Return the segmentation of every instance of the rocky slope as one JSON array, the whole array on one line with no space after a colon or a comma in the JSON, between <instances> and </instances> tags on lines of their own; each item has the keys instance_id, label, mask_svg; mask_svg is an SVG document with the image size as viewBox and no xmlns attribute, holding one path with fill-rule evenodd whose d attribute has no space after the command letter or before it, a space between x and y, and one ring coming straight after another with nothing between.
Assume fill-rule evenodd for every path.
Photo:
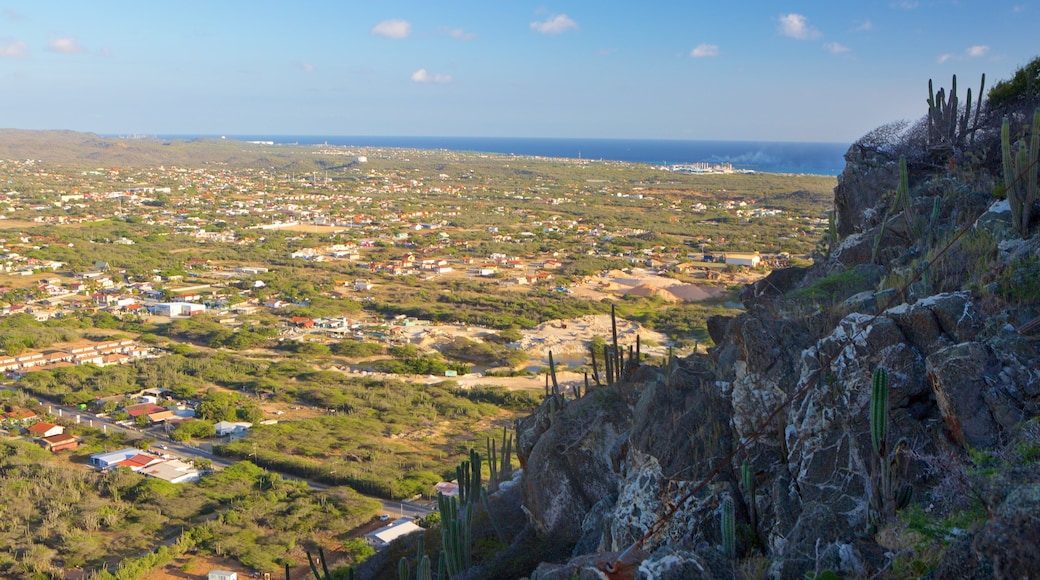
<instances>
[{"instance_id":1,"label":"rocky slope","mask_svg":"<svg viewBox=\"0 0 1040 580\"><path fill-rule=\"evenodd\" d=\"M558 409L549 404L518 424L518 450L524 469L520 489L531 529L572 558L539 565L530 578L684 578L869 576L916 577L932 571L937 578L1028 577L1040 569L1040 550L1032 540L1040 531L1040 407L1040 235L1023 238L1012 229L1006 202L993 203L993 176L983 168L968 176L952 164L936 169L922 164L911 169L909 201L898 206L892 201L899 177L897 160L883 152L853 145L835 195L836 238L811 268L780 270L743 291L744 313L709 323L715 346L710 353L632 371L619 385L598 387ZM876 369L887 369L890 408L887 457L878 458L871 434L872 377ZM720 518L723 503L732 504L735 523L731 553L725 554ZM908 504L897 494L912 489Z\"/></svg>"}]
</instances>

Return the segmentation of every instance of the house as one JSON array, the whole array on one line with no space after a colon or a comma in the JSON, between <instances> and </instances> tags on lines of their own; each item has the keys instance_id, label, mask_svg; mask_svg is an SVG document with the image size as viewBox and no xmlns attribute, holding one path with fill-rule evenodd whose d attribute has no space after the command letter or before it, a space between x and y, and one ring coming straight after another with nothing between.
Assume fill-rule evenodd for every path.
<instances>
[{"instance_id":1,"label":"house","mask_svg":"<svg viewBox=\"0 0 1040 580\"><path fill-rule=\"evenodd\" d=\"M174 484L189 482L198 481L200 477L200 473L191 465L182 461L175 459L151 465L139 471L146 476L165 480Z\"/></svg>"},{"instance_id":2,"label":"house","mask_svg":"<svg viewBox=\"0 0 1040 580\"><path fill-rule=\"evenodd\" d=\"M208 574L207 580L237 580L237 573L229 571L221 570L211 570Z\"/></svg>"},{"instance_id":3,"label":"house","mask_svg":"<svg viewBox=\"0 0 1040 580\"><path fill-rule=\"evenodd\" d=\"M129 458L133 457L142 453L139 449L133 448L125 448L115 451L95 454L90 456L91 465L101 470L108 469L113 469L121 463Z\"/></svg>"},{"instance_id":4,"label":"house","mask_svg":"<svg viewBox=\"0 0 1040 580\"><path fill-rule=\"evenodd\" d=\"M32 437L39 438L44 438L62 434L64 433L64 428L63 426L41 421L34 424L27 429L27 430Z\"/></svg>"},{"instance_id":5,"label":"house","mask_svg":"<svg viewBox=\"0 0 1040 580\"><path fill-rule=\"evenodd\" d=\"M44 448L53 453L69 449L74 449L78 447L79 440L75 437L68 434L64 433L42 438L40 441Z\"/></svg>"},{"instance_id":6,"label":"house","mask_svg":"<svg viewBox=\"0 0 1040 580\"><path fill-rule=\"evenodd\" d=\"M379 548L387 545L395 539L423 530L410 518L400 518L387 526L369 533L365 536L368 543L374 547Z\"/></svg>"},{"instance_id":7,"label":"house","mask_svg":"<svg viewBox=\"0 0 1040 580\"><path fill-rule=\"evenodd\" d=\"M220 437L229 435L236 436L243 436L252 426L252 424L247 422L238 422L220 421L214 425L217 437Z\"/></svg>"},{"instance_id":8,"label":"house","mask_svg":"<svg viewBox=\"0 0 1040 580\"><path fill-rule=\"evenodd\" d=\"M147 415L149 422L154 425L155 424L162 423L177 417L173 410L164 409L158 412L150 413Z\"/></svg>"},{"instance_id":9,"label":"house","mask_svg":"<svg viewBox=\"0 0 1040 580\"><path fill-rule=\"evenodd\" d=\"M188 317L203 313L206 309L205 305L188 302L168 302L156 304L150 307L152 315L172 317L170 318Z\"/></svg>"},{"instance_id":10,"label":"house","mask_svg":"<svg viewBox=\"0 0 1040 580\"><path fill-rule=\"evenodd\" d=\"M290 323L294 326L302 328L310 328L314 326L314 320L310 318L306 317L298 316L294 316L290 318Z\"/></svg>"},{"instance_id":11,"label":"house","mask_svg":"<svg viewBox=\"0 0 1040 580\"><path fill-rule=\"evenodd\" d=\"M725 256L725 264L732 266L745 266L754 268L759 266L761 259L760 255L756 253L731 253L727 252Z\"/></svg>"},{"instance_id":12,"label":"house","mask_svg":"<svg viewBox=\"0 0 1040 580\"><path fill-rule=\"evenodd\" d=\"M26 409L15 409L3 415L4 423L25 424L37 420L37 415L33 412Z\"/></svg>"}]
</instances>

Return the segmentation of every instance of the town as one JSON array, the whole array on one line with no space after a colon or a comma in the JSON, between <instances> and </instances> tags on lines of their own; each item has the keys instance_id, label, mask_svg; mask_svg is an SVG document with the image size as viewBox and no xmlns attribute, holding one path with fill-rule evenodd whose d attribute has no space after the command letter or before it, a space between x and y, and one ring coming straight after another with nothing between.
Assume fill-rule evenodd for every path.
<instances>
[{"instance_id":1,"label":"town","mask_svg":"<svg viewBox=\"0 0 1040 580\"><path fill-rule=\"evenodd\" d=\"M735 289L778 266L809 262L826 234L833 177L675 170L628 163L386 148L307 147L225 141L176 145L207 149L203 163L161 155L172 144L134 141L127 147L140 148L118 168L77 159L0 159L0 370L6 374L4 424L9 440L30 442L103 486L127 485L127 493L176 497L194 509L165 511L157 528L97 520L114 537L141 536L104 557L64 544L66 566L102 567L122 560L178 523L188 526L213 491L239 478L254 488L319 501L300 479L336 492L335 513L352 515L320 524L344 538L362 533L376 547L418 526L410 516L429 514L428 497L450 488L457 462L537 404L550 370L567 386L589 380L588 348L611 335L611 308L619 315L613 331L625 341L640 341L648 362L707 347L706 317L738 308ZM251 569L273 571L286 561L300 564L298 547L267 547L245 541L248 527L225 522L222 554ZM401 505L395 511L356 492Z\"/></svg>"}]
</instances>

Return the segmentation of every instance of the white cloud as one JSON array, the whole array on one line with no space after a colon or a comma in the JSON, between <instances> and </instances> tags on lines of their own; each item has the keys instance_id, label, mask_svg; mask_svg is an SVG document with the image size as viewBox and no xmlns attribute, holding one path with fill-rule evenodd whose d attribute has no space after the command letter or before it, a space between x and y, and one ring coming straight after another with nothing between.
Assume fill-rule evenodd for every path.
<instances>
[{"instance_id":1,"label":"white cloud","mask_svg":"<svg viewBox=\"0 0 1040 580\"><path fill-rule=\"evenodd\" d=\"M401 19L391 19L380 22L370 30L371 34L393 39L403 39L409 37L411 30L411 25L408 21Z\"/></svg>"},{"instance_id":2,"label":"white cloud","mask_svg":"<svg viewBox=\"0 0 1040 580\"><path fill-rule=\"evenodd\" d=\"M426 84L446 84L452 82L452 78L450 75L434 74L428 73L426 69L420 69L411 75L411 80L417 83Z\"/></svg>"},{"instance_id":3,"label":"white cloud","mask_svg":"<svg viewBox=\"0 0 1040 580\"><path fill-rule=\"evenodd\" d=\"M985 56L989 52L990 47L986 45L973 45L966 49L962 54L948 53L940 55L937 59L938 64L943 64L952 60L963 60L969 58L977 58Z\"/></svg>"},{"instance_id":4,"label":"white cloud","mask_svg":"<svg viewBox=\"0 0 1040 580\"><path fill-rule=\"evenodd\" d=\"M84 52L84 50L77 42L75 38L69 37L63 38L52 38L48 45L48 49L54 52L66 54L78 54Z\"/></svg>"},{"instance_id":5,"label":"white cloud","mask_svg":"<svg viewBox=\"0 0 1040 580\"><path fill-rule=\"evenodd\" d=\"M967 57L981 57L988 53L989 47L985 45L976 45L969 47L966 51Z\"/></svg>"},{"instance_id":6,"label":"white cloud","mask_svg":"<svg viewBox=\"0 0 1040 580\"><path fill-rule=\"evenodd\" d=\"M578 26L576 22L564 14L550 16L550 17L543 21L530 23L530 28L535 31L543 34L554 35L561 34L572 28L577 30Z\"/></svg>"},{"instance_id":7,"label":"white cloud","mask_svg":"<svg viewBox=\"0 0 1040 580\"><path fill-rule=\"evenodd\" d=\"M871 20L868 19L863 22L854 28L855 31L868 31L873 30L874 26Z\"/></svg>"},{"instance_id":8,"label":"white cloud","mask_svg":"<svg viewBox=\"0 0 1040 580\"><path fill-rule=\"evenodd\" d=\"M846 53L851 51L851 49L839 43L835 42L828 42L824 44L824 48L829 52L833 54L839 54Z\"/></svg>"},{"instance_id":9,"label":"white cloud","mask_svg":"<svg viewBox=\"0 0 1040 580\"><path fill-rule=\"evenodd\" d=\"M719 55L719 47L713 44L703 43L691 50L690 55L691 57L695 58L714 57Z\"/></svg>"},{"instance_id":10,"label":"white cloud","mask_svg":"<svg viewBox=\"0 0 1040 580\"><path fill-rule=\"evenodd\" d=\"M299 65L300 68L303 72L310 73L314 72L316 67L313 64L300 62Z\"/></svg>"},{"instance_id":11,"label":"white cloud","mask_svg":"<svg viewBox=\"0 0 1040 580\"><path fill-rule=\"evenodd\" d=\"M27 44L22 41L14 41L9 44L0 44L0 57L20 58L25 56L27 48Z\"/></svg>"},{"instance_id":12,"label":"white cloud","mask_svg":"<svg viewBox=\"0 0 1040 580\"><path fill-rule=\"evenodd\" d=\"M478 36L474 33L465 31L464 29L458 28L447 30L447 33L451 38L462 41L467 41L475 39Z\"/></svg>"},{"instance_id":13,"label":"white cloud","mask_svg":"<svg viewBox=\"0 0 1040 580\"><path fill-rule=\"evenodd\" d=\"M809 25L805 16L797 13L791 13L780 16L780 33L791 38L799 40L805 40L817 38L821 35L819 30Z\"/></svg>"}]
</instances>

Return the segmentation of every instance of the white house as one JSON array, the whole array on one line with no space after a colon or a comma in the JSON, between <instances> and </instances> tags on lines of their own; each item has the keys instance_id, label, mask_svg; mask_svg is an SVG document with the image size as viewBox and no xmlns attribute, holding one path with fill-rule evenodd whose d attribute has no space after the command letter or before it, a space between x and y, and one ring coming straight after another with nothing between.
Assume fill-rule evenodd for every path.
<instances>
[{"instance_id":1,"label":"white house","mask_svg":"<svg viewBox=\"0 0 1040 580\"><path fill-rule=\"evenodd\" d=\"M237 574L236 572L221 570L211 570L208 574L207 580L237 580Z\"/></svg>"},{"instance_id":2,"label":"white house","mask_svg":"<svg viewBox=\"0 0 1040 580\"><path fill-rule=\"evenodd\" d=\"M246 422L238 422L220 421L214 425L217 436L222 437L228 435L235 435L242 436L252 427L252 423Z\"/></svg>"},{"instance_id":3,"label":"white house","mask_svg":"<svg viewBox=\"0 0 1040 580\"><path fill-rule=\"evenodd\" d=\"M153 465L140 470L141 473L147 476L165 480L173 484L197 481L200 477L199 472L191 465L179 460L171 460Z\"/></svg>"},{"instance_id":4,"label":"white house","mask_svg":"<svg viewBox=\"0 0 1040 580\"><path fill-rule=\"evenodd\" d=\"M159 303L150 307L152 314L160 316L165 316L173 318L182 317L189 317L206 311L205 305L187 302L169 302L167 303Z\"/></svg>"},{"instance_id":5,"label":"white house","mask_svg":"<svg viewBox=\"0 0 1040 580\"><path fill-rule=\"evenodd\" d=\"M400 518L387 526L366 534L366 539L371 546L375 547L383 547L396 539L422 530L411 518Z\"/></svg>"},{"instance_id":6,"label":"white house","mask_svg":"<svg viewBox=\"0 0 1040 580\"><path fill-rule=\"evenodd\" d=\"M727 252L725 256L725 262L727 265L740 266L747 266L753 268L757 267L759 265L761 258L758 253L733 253Z\"/></svg>"}]
</instances>

